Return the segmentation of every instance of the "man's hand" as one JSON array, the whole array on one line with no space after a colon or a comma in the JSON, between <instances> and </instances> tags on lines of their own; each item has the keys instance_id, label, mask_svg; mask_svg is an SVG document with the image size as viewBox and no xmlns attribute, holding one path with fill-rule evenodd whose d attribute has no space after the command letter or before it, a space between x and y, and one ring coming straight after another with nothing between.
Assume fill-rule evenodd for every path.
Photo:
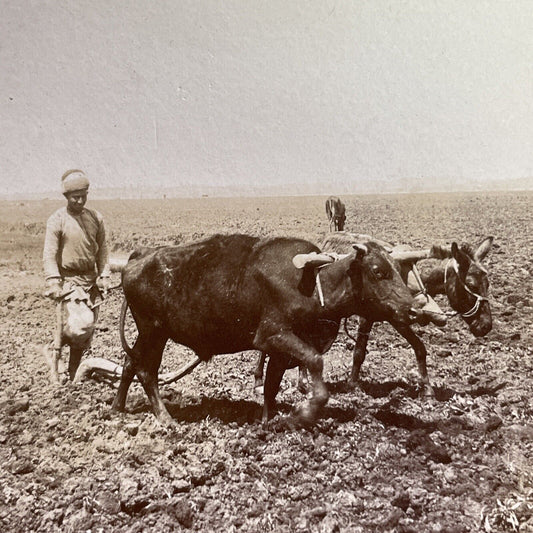
<instances>
[{"instance_id":1,"label":"man's hand","mask_svg":"<svg viewBox=\"0 0 533 533\"><path fill-rule=\"evenodd\" d=\"M43 296L51 298L55 300L59 299L62 294L62 289L60 279L54 278L47 281L47 287Z\"/></svg>"},{"instance_id":2,"label":"man's hand","mask_svg":"<svg viewBox=\"0 0 533 533\"><path fill-rule=\"evenodd\" d=\"M97 280L97 285L100 291L105 295L109 291L110 287L110 277L108 276L100 276Z\"/></svg>"}]
</instances>

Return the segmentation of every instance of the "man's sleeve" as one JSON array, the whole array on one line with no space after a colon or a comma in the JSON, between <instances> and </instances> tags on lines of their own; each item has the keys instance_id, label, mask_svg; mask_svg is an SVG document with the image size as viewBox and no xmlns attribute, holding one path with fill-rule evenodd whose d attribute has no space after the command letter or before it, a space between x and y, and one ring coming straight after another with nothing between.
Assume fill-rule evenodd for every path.
<instances>
[{"instance_id":1,"label":"man's sleeve","mask_svg":"<svg viewBox=\"0 0 533 533\"><path fill-rule=\"evenodd\" d=\"M104 277L110 276L110 270L108 256L108 251L107 247L106 238L105 226L103 218L100 218L98 231L97 236L98 251L97 256L97 265L98 275Z\"/></svg>"},{"instance_id":2,"label":"man's sleeve","mask_svg":"<svg viewBox=\"0 0 533 533\"><path fill-rule=\"evenodd\" d=\"M45 277L47 281L53 278L61 279L58 263L58 256L61 230L61 226L59 218L52 215L47 221L43 253L43 262Z\"/></svg>"}]
</instances>

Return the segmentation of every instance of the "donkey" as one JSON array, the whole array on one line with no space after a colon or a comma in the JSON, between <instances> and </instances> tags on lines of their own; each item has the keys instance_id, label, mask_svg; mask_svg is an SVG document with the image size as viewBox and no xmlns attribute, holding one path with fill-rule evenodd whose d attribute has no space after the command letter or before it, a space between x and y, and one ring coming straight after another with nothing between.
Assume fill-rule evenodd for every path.
<instances>
[{"instance_id":1,"label":"donkey","mask_svg":"<svg viewBox=\"0 0 533 533\"><path fill-rule=\"evenodd\" d=\"M334 196L330 196L326 201L325 207L329 223L330 231L343 231L345 223L346 218L345 209L345 205L338 197Z\"/></svg>"},{"instance_id":2,"label":"donkey","mask_svg":"<svg viewBox=\"0 0 533 533\"><path fill-rule=\"evenodd\" d=\"M492 328L492 318L488 295L489 283L487 270L481 263L490 250L493 242L493 237L486 237L474 251L468 243L460 246L453 242L449 253L451 257L442 260L440 264L425 274L421 276L428 295L432 297L438 294L444 294L455 313L451 316L458 315L464 320L475 337L482 337L488 334ZM432 397L434 393L429 381L426 362L427 351L420 337L412 330L411 326L390 322L393 327L407 340L414 350L422 383L422 395ZM359 322L358 334L353 352L353 363L351 373L351 382L358 382L360 370L365 358L369 335L373 325L373 321L361 318ZM448 255L447 251L442 249L442 257Z\"/></svg>"}]
</instances>

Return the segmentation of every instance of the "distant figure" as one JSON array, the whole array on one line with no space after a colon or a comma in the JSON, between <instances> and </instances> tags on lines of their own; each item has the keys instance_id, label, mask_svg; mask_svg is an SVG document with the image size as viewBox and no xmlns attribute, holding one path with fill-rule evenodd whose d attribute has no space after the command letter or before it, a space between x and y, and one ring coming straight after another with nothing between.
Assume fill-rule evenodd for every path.
<instances>
[{"instance_id":1,"label":"distant figure","mask_svg":"<svg viewBox=\"0 0 533 533\"><path fill-rule=\"evenodd\" d=\"M47 288L44 295L57 301L57 321L53 347L45 347L44 354L50 367L52 380L59 383L58 364L63 344L70 346L70 356L68 368L70 379L74 377L84 351L90 346L98 313L98 306L102 299L100 290L106 291L109 287L109 279L110 273L103 217L99 212L85 207L90 182L83 171L77 170L68 170L62 177L62 191L67 201L67 205L53 213L47 221L43 256L44 270Z\"/></svg>"},{"instance_id":2,"label":"distant figure","mask_svg":"<svg viewBox=\"0 0 533 533\"><path fill-rule=\"evenodd\" d=\"M345 206L339 198L334 196L330 196L326 202L326 211L327 215L330 225L330 232L333 226L334 231L343 231L346 217L345 214Z\"/></svg>"}]
</instances>

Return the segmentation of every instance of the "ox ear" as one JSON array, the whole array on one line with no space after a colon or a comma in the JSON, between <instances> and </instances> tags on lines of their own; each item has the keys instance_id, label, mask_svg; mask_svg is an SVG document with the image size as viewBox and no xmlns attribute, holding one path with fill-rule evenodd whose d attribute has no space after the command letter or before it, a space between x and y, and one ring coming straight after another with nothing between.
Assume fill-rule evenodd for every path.
<instances>
[{"instance_id":1,"label":"ox ear","mask_svg":"<svg viewBox=\"0 0 533 533\"><path fill-rule=\"evenodd\" d=\"M481 262L486 256L490 250L493 243L494 237L490 236L484 239L475 252L474 256L475 262Z\"/></svg>"},{"instance_id":2,"label":"ox ear","mask_svg":"<svg viewBox=\"0 0 533 533\"><path fill-rule=\"evenodd\" d=\"M470 261L469 257L463 252L459 248L457 242L452 242L451 247L451 254L453 258L458 263L459 269L466 273L469 267Z\"/></svg>"},{"instance_id":3,"label":"ox ear","mask_svg":"<svg viewBox=\"0 0 533 533\"><path fill-rule=\"evenodd\" d=\"M362 257L368 253L368 249L366 245L361 243L355 243L351 245L355 251L357 260L362 258Z\"/></svg>"},{"instance_id":4,"label":"ox ear","mask_svg":"<svg viewBox=\"0 0 533 533\"><path fill-rule=\"evenodd\" d=\"M444 259L452 257L451 247L448 246L432 245L429 254L428 258L440 259Z\"/></svg>"}]
</instances>

